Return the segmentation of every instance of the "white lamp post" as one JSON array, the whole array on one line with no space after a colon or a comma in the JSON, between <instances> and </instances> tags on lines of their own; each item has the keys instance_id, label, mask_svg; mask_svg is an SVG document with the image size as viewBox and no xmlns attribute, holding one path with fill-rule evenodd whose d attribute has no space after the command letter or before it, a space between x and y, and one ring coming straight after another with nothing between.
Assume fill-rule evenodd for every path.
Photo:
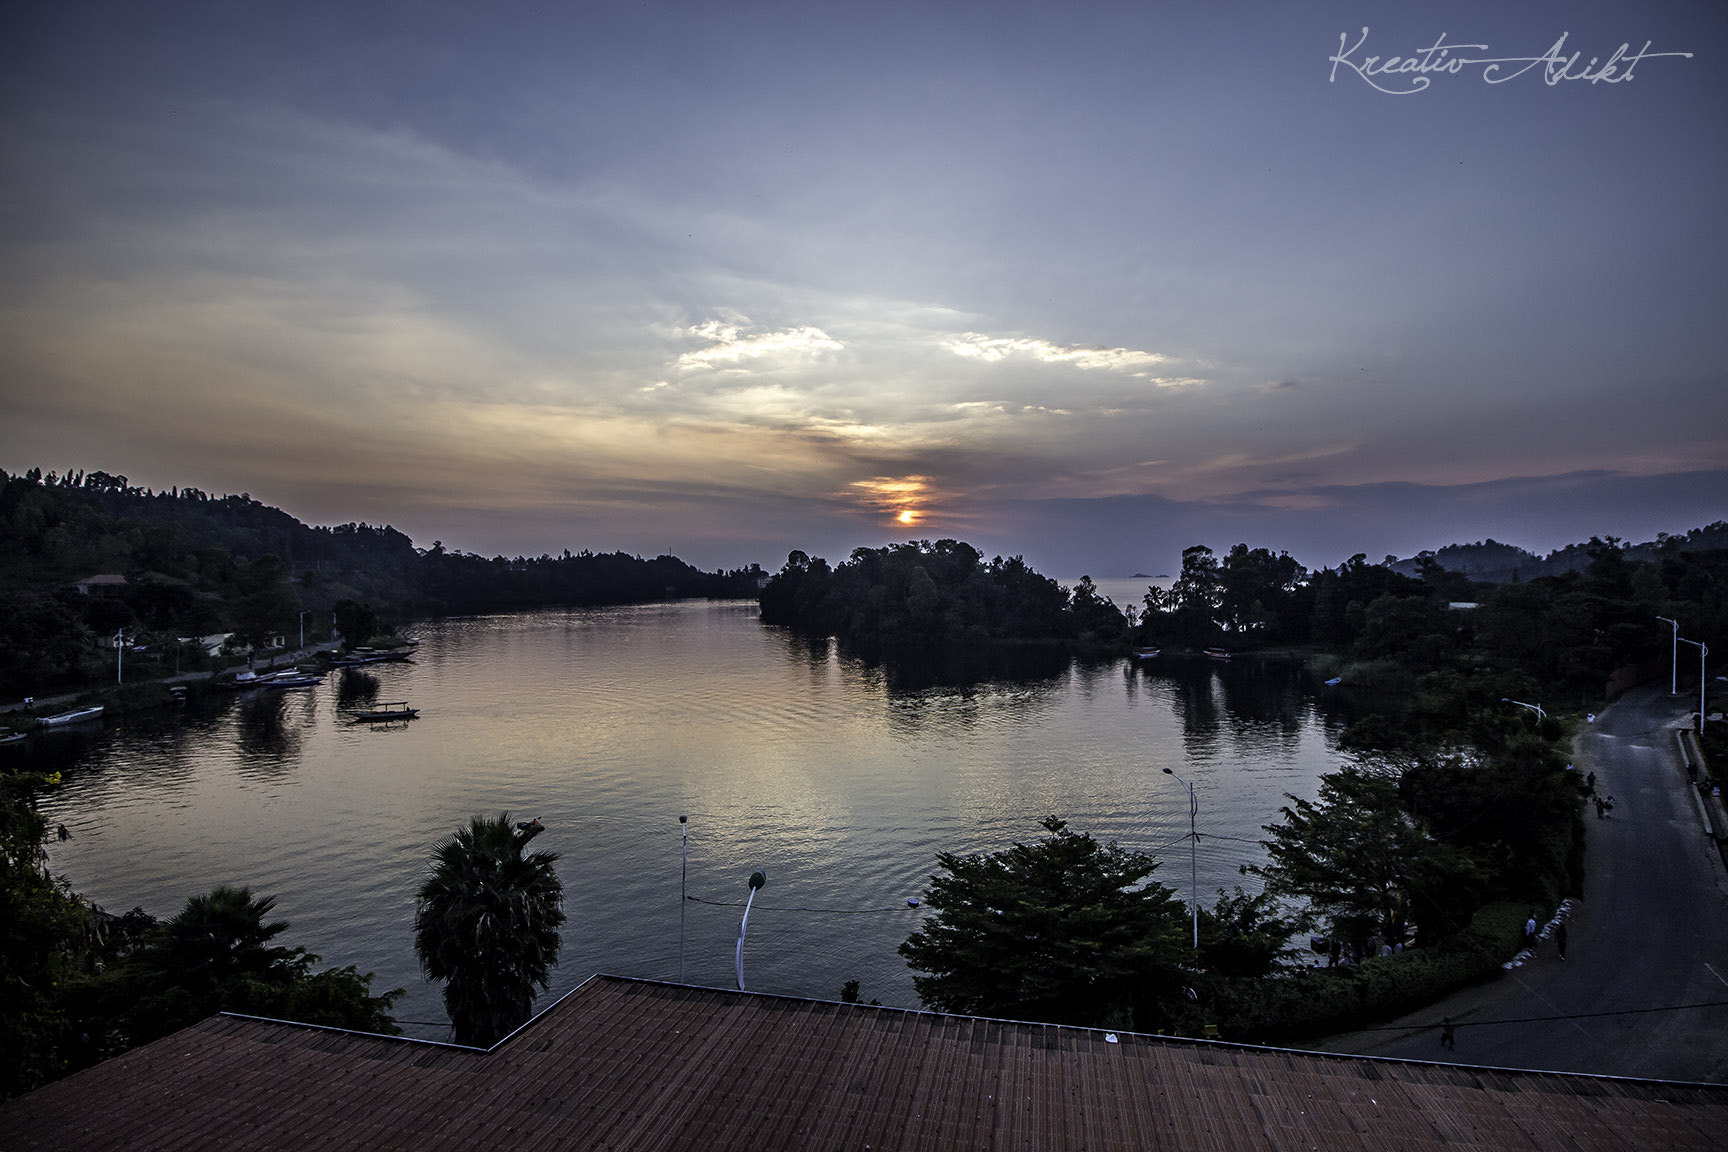
<instances>
[{"instance_id":1,"label":"white lamp post","mask_svg":"<svg viewBox=\"0 0 1728 1152\"><path fill-rule=\"evenodd\" d=\"M741 922L735 953L735 966L738 990L746 991L743 970L743 950L749 915L754 896L765 884L765 873L757 870L749 878L750 893Z\"/></svg>"},{"instance_id":2,"label":"white lamp post","mask_svg":"<svg viewBox=\"0 0 1728 1152\"><path fill-rule=\"evenodd\" d=\"M1197 843L1198 837L1196 828L1197 810L1197 799L1193 785L1188 782L1168 768L1164 768L1163 772L1172 776L1187 789L1190 799L1191 890L1193 930L1193 947L1198 950L1198 904L1197 881Z\"/></svg>"},{"instance_id":3,"label":"white lamp post","mask_svg":"<svg viewBox=\"0 0 1728 1152\"><path fill-rule=\"evenodd\" d=\"M1679 638L1679 642L1684 642L1698 647L1700 651L1700 675L1698 725L1698 732L1702 737L1705 720L1706 692L1707 681L1706 677L1705 658L1708 652L1708 646L1702 642Z\"/></svg>"},{"instance_id":4,"label":"white lamp post","mask_svg":"<svg viewBox=\"0 0 1728 1152\"><path fill-rule=\"evenodd\" d=\"M1671 644L1671 696L1677 694L1677 645L1679 641L1677 620L1657 616L1656 619L1670 623L1672 627L1673 637Z\"/></svg>"},{"instance_id":5,"label":"white lamp post","mask_svg":"<svg viewBox=\"0 0 1728 1152\"><path fill-rule=\"evenodd\" d=\"M1538 718L1539 722L1545 718L1545 713L1539 704L1531 704L1507 698L1501 698L1501 702L1510 703L1525 708L1534 712Z\"/></svg>"}]
</instances>

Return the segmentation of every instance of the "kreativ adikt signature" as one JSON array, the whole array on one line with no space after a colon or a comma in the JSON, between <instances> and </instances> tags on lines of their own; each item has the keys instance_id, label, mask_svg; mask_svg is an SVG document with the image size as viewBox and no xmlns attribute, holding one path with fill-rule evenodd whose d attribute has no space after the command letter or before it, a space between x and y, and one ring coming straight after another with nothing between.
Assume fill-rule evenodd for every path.
<instances>
[{"instance_id":1,"label":"kreativ adikt signature","mask_svg":"<svg viewBox=\"0 0 1728 1152\"><path fill-rule=\"evenodd\" d=\"M1431 74L1458 75L1468 68L1480 68L1482 80L1492 85L1511 81L1540 66L1542 79L1551 87L1566 81L1617 84L1633 80L1635 67L1644 60L1665 57L1692 58L1691 52L1650 52L1650 41L1634 53L1629 42L1621 44L1604 62L1594 55L1582 64L1583 52L1565 53L1569 32L1564 32L1545 53L1536 56L1491 58L1455 55L1460 52L1489 51L1489 44L1449 44L1443 32L1431 46L1407 56L1360 55L1370 30L1364 26L1355 44L1348 45L1348 33L1340 33L1339 51L1327 59L1332 65L1330 81L1335 82L1341 68L1353 72L1378 91L1390 94L1412 94L1426 90L1432 82Z\"/></svg>"}]
</instances>

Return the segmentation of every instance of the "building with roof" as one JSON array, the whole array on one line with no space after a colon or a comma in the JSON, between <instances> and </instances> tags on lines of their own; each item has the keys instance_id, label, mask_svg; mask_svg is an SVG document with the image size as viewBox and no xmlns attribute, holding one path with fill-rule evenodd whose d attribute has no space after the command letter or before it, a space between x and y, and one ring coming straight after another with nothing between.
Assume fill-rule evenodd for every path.
<instances>
[{"instance_id":1,"label":"building with roof","mask_svg":"<svg viewBox=\"0 0 1728 1152\"><path fill-rule=\"evenodd\" d=\"M10 1149L461 1149L996 1149L1372 1150L1409 1149L1719 1149L1728 1130L1728 1087L1386 1060L806 1000L597 975L489 1051L223 1014L0 1106L0 1131Z\"/></svg>"},{"instance_id":2,"label":"building with roof","mask_svg":"<svg viewBox=\"0 0 1728 1152\"><path fill-rule=\"evenodd\" d=\"M119 595L128 585L127 577L120 574L96 574L73 582L71 586L81 594L89 596L110 596Z\"/></svg>"}]
</instances>

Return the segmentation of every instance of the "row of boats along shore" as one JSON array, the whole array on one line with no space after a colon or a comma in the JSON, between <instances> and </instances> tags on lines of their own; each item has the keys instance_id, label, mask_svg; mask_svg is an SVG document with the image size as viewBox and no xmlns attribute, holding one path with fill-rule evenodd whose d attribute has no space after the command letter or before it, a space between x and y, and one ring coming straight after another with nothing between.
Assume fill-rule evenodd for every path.
<instances>
[{"instance_id":1,"label":"row of boats along shore","mask_svg":"<svg viewBox=\"0 0 1728 1152\"><path fill-rule=\"evenodd\" d=\"M361 668L368 665L409 661L418 640L409 638L399 646L387 648L356 647L323 663L259 673L249 669L237 673L232 680L221 682L223 686L233 690L251 692L284 691L321 685L329 671ZM366 707L345 709L344 713L351 722L362 724L397 723L419 718L419 710L405 701L374 702Z\"/></svg>"},{"instance_id":2,"label":"row of boats along shore","mask_svg":"<svg viewBox=\"0 0 1728 1152\"><path fill-rule=\"evenodd\" d=\"M215 682L220 687L239 692L257 694L315 687L321 685L330 671L361 668L367 665L410 661L418 639L407 639L399 646L387 648L356 647L325 661L278 670L258 671L245 668L231 677L218 677ZM354 724L379 724L400 723L419 718L420 711L405 701L373 702L365 707L345 708L342 713ZM36 728L58 728L99 721L105 713L105 705L90 705L35 718ZM24 741L29 733L0 727L0 747ZM177 696L184 696L185 686L176 684L169 688Z\"/></svg>"}]
</instances>

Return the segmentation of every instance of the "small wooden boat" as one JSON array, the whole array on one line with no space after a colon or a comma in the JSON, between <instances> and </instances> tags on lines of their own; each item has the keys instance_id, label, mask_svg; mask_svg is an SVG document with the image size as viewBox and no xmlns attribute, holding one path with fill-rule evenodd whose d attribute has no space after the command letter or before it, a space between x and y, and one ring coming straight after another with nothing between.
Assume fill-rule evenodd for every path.
<instances>
[{"instance_id":1,"label":"small wooden boat","mask_svg":"<svg viewBox=\"0 0 1728 1152\"><path fill-rule=\"evenodd\" d=\"M1161 649L1154 647L1149 648L1139 648L1134 650L1134 657L1139 660L1149 660L1158 657L1161 653Z\"/></svg>"},{"instance_id":2,"label":"small wooden boat","mask_svg":"<svg viewBox=\"0 0 1728 1152\"><path fill-rule=\"evenodd\" d=\"M347 713L353 723L369 723L407 721L418 717L420 711L409 706L407 702L377 703L367 709L350 709Z\"/></svg>"},{"instance_id":3,"label":"small wooden boat","mask_svg":"<svg viewBox=\"0 0 1728 1152\"><path fill-rule=\"evenodd\" d=\"M16 733L7 728L0 728L0 746L12 744L23 741L26 737L26 733Z\"/></svg>"},{"instance_id":4,"label":"small wooden boat","mask_svg":"<svg viewBox=\"0 0 1728 1152\"><path fill-rule=\"evenodd\" d=\"M1231 659L1231 654L1228 650L1220 648L1208 648L1203 650L1203 654L1211 659L1227 661Z\"/></svg>"},{"instance_id":5,"label":"small wooden boat","mask_svg":"<svg viewBox=\"0 0 1728 1152\"><path fill-rule=\"evenodd\" d=\"M59 726L97 719L102 716L105 707L99 705L57 714L40 718L39 723L44 726Z\"/></svg>"}]
</instances>

